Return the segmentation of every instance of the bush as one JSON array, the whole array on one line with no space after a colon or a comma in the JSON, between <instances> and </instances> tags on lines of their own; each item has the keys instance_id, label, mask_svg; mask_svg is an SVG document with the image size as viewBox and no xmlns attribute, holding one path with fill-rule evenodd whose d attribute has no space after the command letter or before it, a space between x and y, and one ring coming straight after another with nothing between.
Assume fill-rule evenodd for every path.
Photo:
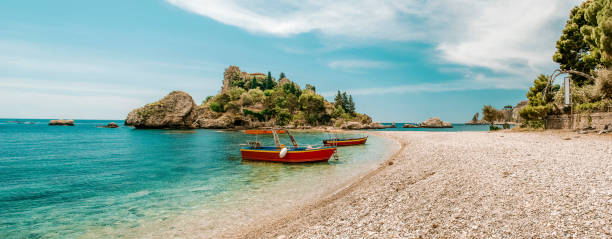
<instances>
[{"instance_id":1,"label":"bush","mask_svg":"<svg viewBox=\"0 0 612 239\"><path fill-rule=\"evenodd\" d=\"M264 95L267 96L271 96L274 92L274 90L268 89L264 91Z\"/></svg>"},{"instance_id":2,"label":"bush","mask_svg":"<svg viewBox=\"0 0 612 239\"><path fill-rule=\"evenodd\" d=\"M209 106L210 109L215 112L223 112L223 107L217 102L211 102L211 104Z\"/></svg>"},{"instance_id":3,"label":"bush","mask_svg":"<svg viewBox=\"0 0 612 239\"><path fill-rule=\"evenodd\" d=\"M502 125L503 129L510 129L511 128L510 124L506 123L505 123Z\"/></svg>"},{"instance_id":4,"label":"bush","mask_svg":"<svg viewBox=\"0 0 612 239\"><path fill-rule=\"evenodd\" d=\"M528 128L539 129L543 129L544 127L544 120L528 120L530 121L525 121L521 126L521 128Z\"/></svg>"},{"instance_id":5,"label":"bush","mask_svg":"<svg viewBox=\"0 0 612 239\"><path fill-rule=\"evenodd\" d=\"M603 69L599 69L597 73L597 76L595 84L595 89L596 89L599 96L604 99L612 99L612 69L610 68L607 68Z\"/></svg>"},{"instance_id":6,"label":"bush","mask_svg":"<svg viewBox=\"0 0 612 239\"><path fill-rule=\"evenodd\" d=\"M224 105L224 110L227 111L234 112L238 112L240 110L241 106L241 104L237 101L230 101L230 102Z\"/></svg>"},{"instance_id":7,"label":"bush","mask_svg":"<svg viewBox=\"0 0 612 239\"><path fill-rule=\"evenodd\" d=\"M259 89L252 89L248 91L248 93L251 97L253 102L261 102L263 103L265 97L264 91L263 91Z\"/></svg>"},{"instance_id":8,"label":"bush","mask_svg":"<svg viewBox=\"0 0 612 239\"><path fill-rule=\"evenodd\" d=\"M235 101L240 99L242 94L246 91L242 88L234 87L230 89L228 93L230 100L231 101Z\"/></svg>"},{"instance_id":9,"label":"bush","mask_svg":"<svg viewBox=\"0 0 612 239\"><path fill-rule=\"evenodd\" d=\"M249 93L245 92L241 94L240 101L243 106L247 106L253 104L253 99Z\"/></svg>"},{"instance_id":10,"label":"bush","mask_svg":"<svg viewBox=\"0 0 612 239\"><path fill-rule=\"evenodd\" d=\"M214 98L214 96L207 96L206 99L201 103L204 104L208 102Z\"/></svg>"},{"instance_id":11,"label":"bush","mask_svg":"<svg viewBox=\"0 0 612 239\"><path fill-rule=\"evenodd\" d=\"M496 131L501 129L501 128L494 125L490 125L490 131Z\"/></svg>"},{"instance_id":12,"label":"bush","mask_svg":"<svg viewBox=\"0 0 612 239\"><path fill-rule=\"evenodd\" d=\"M528 105L519 111L519 114L523 119L528 120L539 120L541 119L548 114L548 112L552 110L551 106L543 106L545 105L536 106Z\"/></svg>"},{"instance_id":13,"label":"bush","mask_svg":"<svg viewBox=\"0 0 612 239\"><path fill-rule=\"evenodd\" d=\"M598 101L600 97L595 87L595 85L585 85L581 87L573 87L571 90L572 103L575 104L582 104L591 102Z\"/></svg>"}]
</instances>

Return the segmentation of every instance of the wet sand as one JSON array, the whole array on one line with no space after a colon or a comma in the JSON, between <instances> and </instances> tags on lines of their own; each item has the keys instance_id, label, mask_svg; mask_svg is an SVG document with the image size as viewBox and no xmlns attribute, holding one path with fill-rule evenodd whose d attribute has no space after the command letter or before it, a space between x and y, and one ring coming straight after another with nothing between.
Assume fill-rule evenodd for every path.
<instances>
[{"instance_id":1,"label":"wet sand","mask_svg":"<svg viewBox=\"0 0 612 239\"><path fill-rule=\"evenodd\" d=\"M355 181L352 185L314 203L272 218L261 218L260 223L239 229L222 237L255 238L406 238L521 237L586 237L607 238L612 237L612 136L587 136L570 133L547 132L543 133L505 132L375 132L398 141L402 146L393 157L376 170Z\"/></svg>"}]
</instances>

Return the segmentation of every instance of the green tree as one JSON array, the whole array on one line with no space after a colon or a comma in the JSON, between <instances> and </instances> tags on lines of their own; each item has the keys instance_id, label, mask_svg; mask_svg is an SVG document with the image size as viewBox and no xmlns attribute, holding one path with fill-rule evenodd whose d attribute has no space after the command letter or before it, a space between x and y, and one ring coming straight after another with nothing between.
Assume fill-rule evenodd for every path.
<instances>
[{"instance_id":1,"label":"green tree","mask_svg":"<svg viewBox=\"0 0 612 239\"><path fill-rule=\"evenodd\" d=\"M581 27L580 31L584 35L584 39L590 46L590 51L585 60L589 60L600 63L604 67L608 67L612 65L612 0L591 0L584 3L587 3L584 9L584 17L587 24Z\"/></svg>"},{"instance_id":2,"label":"green tree","mask_svg":"<svg viewBox=\"0 0 612 239\"><path fill-rule=\"evenodd\" d=\"M286 78L286 76L284 72L281 72L279 78L279 80L285 78Z\"/></svg>"},{"instance_id":3,"label":"green tree","mask_svg":"<svg viewBox=\"0 0 612 239\"><path fill-rule=\"evenodd\" d=\"M348 112L352 114L355 113L355 105L353 101L352 95L349 95L348 103L347 104L347 108Z\"/></svg>"},{"instance_id":4,"label":"green tree","mask_svg":"<svg viewBox=\"0 0 612 239\"><path fill-rule=\"evenodd\" d=\"M272 76L270 71L268 71L268 74L264 84L264 90L268 89L272 89L274 88L276 84Z\"/></svg>"},{"instance_id":5,"label":"green tree","mask_svg":"<svg viewBox=\"0 0 612 239\"><path fill-rule=\"evenodd\" d=\"M499 120L501 117L502 119L502 113L490 105L485 105L482 110L483 114L483 120L488 122L492 125L494 121Z\"/></svg>"},{"instance_id":6,"label":"green tree","mask_svg":"<svg viewBox=\"0 0 612 239\"><path fill-rule=\"evenodd\" d=\"M336 107L340 107L344 110L343 106L344 104L342 99L342 95L340 91L338 90L337 94L334 99L334 103Z\"/></svg>"},{"instance_id":7,"label":"green tree","mask_svg":"<svg viewBox=\"0 0 612 239\"><path fill-rule=\"evenodd\" d=\"M348 103L348 98L346 92L343 92L342 95L342 106L345 111L350 112L348 107L349 101Z\"/></svg>"},{"instance_id":8,"label":"green tree","mask_svg":"<svg viewBox=\"0 0 612 239\"><path fill-rule=\"evenodd\" d=\"M301 111L305 114L306 121L312 125L315 125L319 123L325 111L324 102L323 97L313 92L308 91L299 97L299 103L301 107Z\"/></svg>"},{"instance_id":9,"label":"green tree","mask_svg":"<svg viewBox=\"0 0 612 239\"><path fill-rule=\"evenodd\" d=\"M570 16L560 38L556 43L557 50L553 56L553 60L560 64L561 69L566 70L574 70L586 73L591 75L595 75L595 69L600 65L604 67L608 67L612 65L612 0L591 0L583 2L580 6L575 7L570 11ZM592 80L575 74L571 74L572 80L577 86L590 85L594 83Z\"/></svg>"},{"instance_id":10,"label":"green tree","mask_svg":"<svg viewBox=\"0 0 612 239\"><path fill-rule=\"evenodd\" d=\"M533 81L533 86L529 88L529 90L526 95L529 101L529 105L537 106L538 105L545 105L553 100L555 92L559 90L560 86L558 85L554 85L551 90L547 92L545 97L543 97L544 91L548 83L548 77L542 74Z\"/></svg>"},{"instance_id":11,"label":"green tree","mask_svg":"<svg viewBox=\"0 0 612 239\"><path fill-rule=\"evenodd\" d=\"M257 80L255 76L253 76L253 77L249 83L248 89L254 89L258 87Z\"/></svg>"},{"instance_id":12,"label":"green tree","mask_svg":"<svg viewBox=\"0 0 612 239\"><path fill-rule=\"evenodd\" d=\"M597 63L591 60L587 57L591 49L588 43L584 39L584 37L581 32L581 28L588 24L584 16L585 7L589 2L585 2L580 6L576 6L571 10L569 20L568 20L560 38L557 42L556 45L557 50L553 56L554 61L560 64L560 68L564 70L574 70L590 74L592 70L596 67ZM592 83L588 79L581 76L572 74L571 76L574 82L579 86Z\"/></svg>"},{"instance_id":13,"label":"green tree","mask_svg":"<svg viewBox=\"0 0 612 239\"><path fill-rule=\"evenodd\" d=\"M316 92L316 87L312 85L308 84L305 85L305 90L310 90L314 92Z\"/></svg>"}]
</instances>

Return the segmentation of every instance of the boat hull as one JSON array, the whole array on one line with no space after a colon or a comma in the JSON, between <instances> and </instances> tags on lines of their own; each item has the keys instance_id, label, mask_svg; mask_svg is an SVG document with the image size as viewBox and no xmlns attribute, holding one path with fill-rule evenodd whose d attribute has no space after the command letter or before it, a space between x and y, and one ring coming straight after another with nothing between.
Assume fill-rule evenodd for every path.
<instances>
[{"instance_id":1,"label":"boat hull","mask_svg":"<svg viewBox=\"0 0 612 239\"><path fill-rule=\"evenodd\" d=\"M291 163L319 162L328 161L333 154L337 148L329 147L325 147L323 148L312 149L296 150L288 150L286 155L282 159L280 156L280 149L261 149L245 148L241 149L242 158L248 160Z\"/></svg>"},{"instance_id":2,"label":"boat hull","mask_svg":"<svg viewBox=\"0 0 612 239\"><path fill-rule=\"evenodd\" d=\"M323 140L324 145L331 146L348 146L365 144L367 140L367 137L362 137L364 138L347 139L343 139L335 140L337 139L327 140Z\"/></svg>"}]
</instances>

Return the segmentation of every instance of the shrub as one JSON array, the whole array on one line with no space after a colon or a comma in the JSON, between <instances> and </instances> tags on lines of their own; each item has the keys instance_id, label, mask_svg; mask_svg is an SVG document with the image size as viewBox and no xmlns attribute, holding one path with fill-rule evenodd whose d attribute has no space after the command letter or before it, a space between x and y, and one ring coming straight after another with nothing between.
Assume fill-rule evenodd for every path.
<instances>
[{"instance_id":1,"label":"shrub","mask_svg":"<svg viewBox=\"0 0 612 239\"><path fill-rule=\"evenodd\" d=\"M502 125L503 129L510 129L511 128L510 124L506 123L505 123Z\"/></svg>"},{"instance_id":2,"label":"shrub","mask_svg":"<svg viewBox=\"0 0 612 239\"><path fill-rule=\"evenodd\" d=\"M210 109L215 112L223 112L223 108L219 103L219 102L214 101L216 102L211 102L211 104L209 106Z\"/></svg>"},{"instance_id":3,"label":"shrub","mask_svg":"<svg viewBox=\"0 0 612 239\"><path fill-rule=\"evenodd\" d=\"M545 105L536 106L528 105L519 111L519 114L523 119L528 120L537 120L541 119L548 114L548 113L551 109L552 111L551 106L543 106Z\"/></svg>"},{"instance_id":4,"label":"shrub","mask_svg":"<svg viewBox=\"0 0 612 239\"><path fill-rule=\"evenodd\" d=\"M264 92L264 95L267 96L271 96L274 92L274 90L268 89L267 88Z\"/></svg>"},{"instance_id":5,"label":"shrub","mask_svg":"<svg viewBox=\"0 0 612 239\"><path fill-rule=\"evenodd\" d=\"M240 101L243 106L247 106L252 104L253 103L253 99L249 93L245 92L241 94Z\"/></svg>"},{"instance_id":6,"label":"shrub","mask_svg":"<svg viewBox=\"0 0 612 239\"><path fill-rule=\"evenodd\" d=\"M235 101L240 99L242 94L246 91L242 88L234 87L230 89L228 93L230 100L231 101Z\"/></svg>"},{"instance_id":7,"label":"shrub","mask_svg":"<svg viewBox=\"0 0 612 239\"><path fill-rule=\"evenodd\" d=\"M572 103L575 104L580 104L592 102L599 100L599 96L597 91L595 87L595 85L585 85L581 87L573 87L571 90Z\"/></svg>"},{"instance_id":8,"label":"shrub","mask_svg":"<svg viewBox=\"0 0 612 239\"><path fill-rule=\"evenodd\" d=\"M528 128L539 129L543 129L544 127L544 120L527 120L529 121L525 121L521 126L521 128Z\"/></svg>"},{"instance_id":9,"label":"shrub","mask_svg":"<svg viewBox=\"0 0 612 239\"><path fill-rule=\"evenodd\" d=\"M248 91L248 93L251 97L253 102L263 102L266 96L262 90L258 89L252 89Z\"/></svg>"},{"instance_id":10,"label":"shrub","mask_svg":"<svg viewBox=\"0 0 612 239\"><path fill-rule=\"evenodd\" d=\"M224 110L227 111L233 112L237 112L239 111L241 106L239 102L237 101L230 101L230 102L224 105Z\"/></svg>"},{"instance_id":11,"label":"shrub","mask_svg":"<svg viewBox=\"0 0 612 239\"><path fill-rule=\"evenodd\" d=\"M604 99L612 99L612 69L610 68L607 68L603 69L599 69L597 73L597 76L595 84L595 89L596 89L599 96Z\"/></svg>"},{"instance_id":12,"label":"shrub","mask_svg":"<svg viewBox=\"0 0 612 239\"><path fill-rule=\"evenodd\" d=\"M499 127L494 125L490 125L490 131L496 131L502 129Z\"/></svg>"},{"instance_id":13,"label":"shrub","mask_svg":"<svg viewBox=\"0 0 612 239\"><path fill-rule=\"evenodd\" d=\"M208 102L214 98L214 96L207 96L206 99L201 103L204 104Z\"/></svg>"}]
</instances>

